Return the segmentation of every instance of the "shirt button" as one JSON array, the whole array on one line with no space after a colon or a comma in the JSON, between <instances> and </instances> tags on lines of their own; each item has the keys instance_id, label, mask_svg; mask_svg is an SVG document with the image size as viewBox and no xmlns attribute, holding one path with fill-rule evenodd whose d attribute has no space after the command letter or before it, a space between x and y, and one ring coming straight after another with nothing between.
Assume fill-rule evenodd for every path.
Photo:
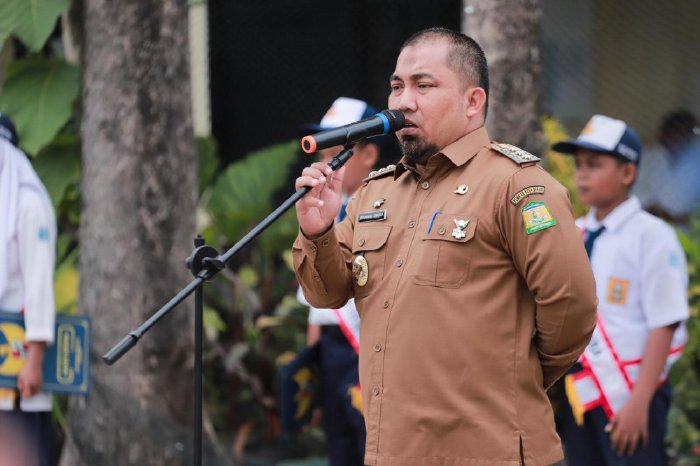
<instances>
[{"instance_id":1,"label":"shirt button","mask_svg":"<svg viewBox=\"0 0 700 466\"><path fill-rule=\"evenodd\" d=\"M322 245L323 247L327 247L328 246L330 242L328 238L327 238L322 241Z\"/></svg>"},{"instance_id":2,"label":"shirt button","mask_svg":"<svg viewBox=\"0 0 700 466\"><path fill-rule=\"evenodd\" d=\"M373 350L376 352L380 352L382 348L382 345L378 343L374 345Z\"/></svg>"},{"instance_id":3,"label":"shirt button","mask_svg":"<svg viewBox=\"0 0 700 466\"><path fill-rule=\"evenodd\" d=\"M438 231L438 232L440 235L444 235L446 231L447 230L443 227L440 227Z\"/></svg>"},{"instance_id":4,"label":"shirt button","mask_svg":"<svg viewBox=\"0 0 700 466\"><path fill-rule=\"evenodd\" d=\"M363 246L365 244L365 240L366 239L362 238L358 241L359 246Z\"/></svg>"},{"instance_id":5,"label":"shirt button","mask_svg":"<svg viewBox=\"0 0 700 466\"><path fill-rule=\"evenodd\" d=\"M388 301L384 301L383 306L384 309L389 308L390 304L391 303L387 300Z\"/></svg>"},{"instance_id":6,"label":"shirt button","mask_svg":"<svg viewBox=\"0 0 700 466\"><path fill-rule=\"evenodd\" d=\"M380 393L380 387L378 386L374 386L372 390L372 392L374 396L378 396Z\"/></svg>"},{"instance_id":7,"label":"shirt button","mask_svg":"<svg viewBox=\"0 0 700 466\"><path fill-rule=\"evenodd\" d=\"M421 188L425 190L429 189L430 185L431 184L427 181L425 181L421 184Z\"/></svg>"},{"instance_id":8,"label":"shirt button","mask_svg":"<svg viewBox=\"0 0 700 466\"><path fill-rule=\"evenodd\" d=\"M414 228L416 226L416 222L413 220L412 220L408 223L408 227L410 228Z\"/></svg>"},{"instance_id":9,"label":"shirt button","mask_svg":"<svg viewBox=\"0 0 700 466\"><path fill-rule=\"evenodd\" d=\"M396 267L401 267L403 263L403 260L399 258L400 259L397 259L395 263Z\"/></svg>"}]
</instances>

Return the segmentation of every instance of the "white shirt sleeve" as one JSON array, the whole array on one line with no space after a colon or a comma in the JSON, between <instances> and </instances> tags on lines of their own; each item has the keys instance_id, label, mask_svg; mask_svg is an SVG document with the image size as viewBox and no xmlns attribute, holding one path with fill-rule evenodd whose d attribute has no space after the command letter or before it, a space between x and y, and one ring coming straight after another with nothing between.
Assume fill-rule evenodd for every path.
<instances>
[{"instance_id":1,"label":"white shirt sleeve","mask_svg":"<svg viewBox=\"0 0 700 466\"><path fill-rule=\"evenodd\" d=\"M642 287L641 291L642 309L650 329L657 328L684 321L689 317L688 300L688 280L685 256L675 232L669 227L663 224L663 228L655 229L644 235L642 241Z\"/></svg>"},{"instance_id":2,"label":"white shirt sleeve","mask_svg":"<svg viewBox=\"0 0 700 466\"><path fill-rule=\"evenodd\" d=\"M55 258L56 230L55 219L51 210L44 205L45 201L36 193L30 190L26 190L22 194L17 234L19 250L19 261L23 281L24 295L24 316L27 341L43 341L49 344L53 344L54 336L55 312L53 281Z\"/></svg>"}]
</instances>

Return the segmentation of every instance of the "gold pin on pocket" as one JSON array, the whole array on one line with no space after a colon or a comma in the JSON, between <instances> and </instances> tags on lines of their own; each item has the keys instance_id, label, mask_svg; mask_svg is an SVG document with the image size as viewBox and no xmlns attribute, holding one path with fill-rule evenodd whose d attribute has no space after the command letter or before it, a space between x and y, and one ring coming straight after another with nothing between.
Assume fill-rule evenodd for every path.
<instances>
[{"instance_id":1,"label":"gold pin on pocket","mask_svg":"<svg viewBox=\"0 0 700 466\"><path fill-rule=\"evenodd\" d=\"M367 261L364 257L364 252L360 252L357 256L353 262L352 268L353 278L359 287L365 286L368 280L368 265Z\"/></svg>"}]
</instances>

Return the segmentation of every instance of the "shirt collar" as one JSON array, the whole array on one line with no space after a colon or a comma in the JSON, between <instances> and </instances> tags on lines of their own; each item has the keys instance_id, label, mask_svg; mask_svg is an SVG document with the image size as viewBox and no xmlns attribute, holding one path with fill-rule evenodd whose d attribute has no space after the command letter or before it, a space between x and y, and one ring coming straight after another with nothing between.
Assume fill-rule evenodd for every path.
<instances>
[{"instance_id":1,"label":"shirt collar","mask_svg":"<svg viewBox=\"0 0 700 466\"><path fill-rule=\"evenodd\" d=\"M486 128L483 126L465 135L456 141L449 145L433 156L440 154L444 155L448 159L456 166L460 166L465 164L481 150L491 142ZM409 170L414 171L416 170L403 156L397 165L394 174L394 179L397 179L404 171Z\"/></svg>"},{"instance_id":2,"label":"shirt collar","mask_svg":"<svg viewBox=\"0 0 700 466\"><path fill-rule=\"evenodd\" d=\"M608 231L615 231L619 229L636 213L642 210L641 203L636 196L631 196L618 206L600 222L596 220L596 208L591 208L585 218L584 228L588 230L597 230L600 226L604 226Z\"/></svg>"}]
</instances>

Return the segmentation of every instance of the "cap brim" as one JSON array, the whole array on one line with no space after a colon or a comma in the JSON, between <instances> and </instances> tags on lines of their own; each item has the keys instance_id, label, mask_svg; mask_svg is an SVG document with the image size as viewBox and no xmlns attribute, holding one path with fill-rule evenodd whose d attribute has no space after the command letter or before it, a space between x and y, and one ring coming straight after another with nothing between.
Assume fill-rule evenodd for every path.
<instances>
[{"instance_id":1,"label":"cap brim","mask_svg":"<svg viewBox=\"0 0 700 466\"><path fill-rule=\"evenodd\" d=\"M577 149L586 149L602 153L613 155L618 155L614 152L609 150L598 145L574 139L557 143L556 143L550 147L554 151L563 153L568 154L575 154Z\"/></svg>"},{"instance_id":2,"label":"cap brim","mask_svg":"<svg viewBox=\"0 0 700 466\"><path fill-rule=\"evenodd\" d=\"M609 155L627 162L634 163L638 163L618 153L618 152L609 150L601 146L594 144L577 140L572 140L556 143L550 147L553 151L571 155L575 155L577 149L587 149L599 153Z\"/></svg>"}]
</instances>

